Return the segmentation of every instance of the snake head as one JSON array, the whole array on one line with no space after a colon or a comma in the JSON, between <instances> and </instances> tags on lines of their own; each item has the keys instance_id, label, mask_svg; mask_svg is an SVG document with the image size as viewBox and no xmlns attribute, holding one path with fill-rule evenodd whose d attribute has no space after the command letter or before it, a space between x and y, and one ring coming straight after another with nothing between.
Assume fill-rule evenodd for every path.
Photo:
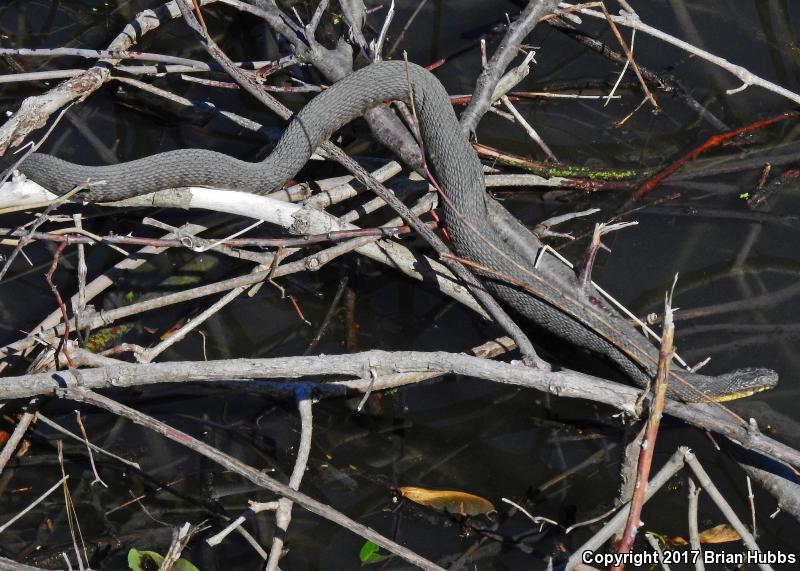
<instances>
[{"instance_id":1,"label":"snake head","mask_svg":"<svg viewBox=\"0 0 800 571\"><path fill-rule=\"evenodd\" d=\"M724 392L719 392L720 396L714 399L718 402L723 402L747 397L759 392L773 389L778 383L779 377L777 372L766 368L747 368L737 370L719 377L720 380L724 379L726 386Z\"/></svg>"}]
</instances>

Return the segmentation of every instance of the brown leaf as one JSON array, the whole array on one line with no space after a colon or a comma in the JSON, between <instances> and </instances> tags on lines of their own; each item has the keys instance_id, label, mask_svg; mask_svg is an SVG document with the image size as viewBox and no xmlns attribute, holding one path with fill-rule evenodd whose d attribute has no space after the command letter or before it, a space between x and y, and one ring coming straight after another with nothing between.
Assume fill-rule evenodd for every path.
<instances>
[{"instance_id":1,"label":"brown leaf","mask_svg":"<svg viewBox=\"0 0 800 571\"><path fill-rule=\"evenodd\" d=\"M699 539L702 544L713 544L740 541L742 538L738 532L728 524L720 524L716 526L705 530L699 533Z\"/></svg>"},{"instance_id":2,"label":"brown leaf","mask_svg":"<svg viewBox=\"0 0 800 571\"><path fill-rule=\"evenodd\" d=\"M666 537L665 542L670 546L677 547L681 547L689 545L688 541L682 537L678 536L673 537Z\"/></svg>"},{"instance_id":3,"label":"brown leaf","mask_svg":"<svg viewBox=\"0 0 800 571\"><path fill-rule=\"evenodd\" d=\"M430 507L434 509L464 516L489 515L496 513L496 509L489 500L466 492L445 490L434 490L411 486L397 487L398 493L403 497L416 503Z\"/></svg>"},{"instance_id":4,"label":"brown leaf","mask_svg":"<svg viewBox=\"0 0 800 571\"><path fill-rule=\"evenodd\" d=\"M742 539L736 530L727 524L720 524L700 532L698 536L701 544L714 544L738 541ZM666 537L665 540L668 545L675 547L683 547L689 545L689 541L679 536L673 537Z\"/></svg>"}]
</instances>

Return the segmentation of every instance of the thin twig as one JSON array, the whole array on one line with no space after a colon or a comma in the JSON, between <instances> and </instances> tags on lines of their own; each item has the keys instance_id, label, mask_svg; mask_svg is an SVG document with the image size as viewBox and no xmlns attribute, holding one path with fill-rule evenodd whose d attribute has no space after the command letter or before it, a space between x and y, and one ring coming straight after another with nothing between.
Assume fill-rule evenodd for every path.
<instances>
[{"instance_id":1,"label":"thin twig","mask_svg":"<svg viewBox=\"0 0 800 571\"><path fill-rule=\"evenodd\" d=\"M699 496L703 489L695 485L694 480L690 477L688 480L688 523L690 542L691 548L694 554L697 554L694 562L696 571L705 571L705 568L702 553L702 549L699 537L698 522L698 512Z\"/></svg>"},{"instance_id":2,"label":"thin twig","mask_svg":"<svg viewBox=\"0 0 800 571\"><path fill-rule=\"evenodd\" d=\"M751 552L762 553L753 536L736 514L730 505L725 499L713 483L705 470L695 456L691 452L686 455L686 461L698 479L699 483L720 510L731 525L741 537L743 542ZM759 562L756 563L762 571L773 571L772 567L768 564Z\"/></svg>"},{"instance_id":3,"label":"thin twig","mask_svg":"<svg viewBox=\"0 0 800 571\"><path fill-rule=\"evenodd\" d=\"M69 477L68 475L64 475L60 480L20 512L14 516L4 524L0 525L0 533L2 533L16 521L35 507L61 486Z\"/></svg>"},{"instance_id":4,"label":"thin twig","mask_svg":"<svg viewBox=\"0 0 800 571\"><path fill-rule=\"evenodd\" d=\"M754 74L745 68L731 63L723 58L719 57L646 24L639 19L629 15L609 15L610 19L615 23L636 29L657 38L714 64L726 70L741 80L742 85L734 90L729 90L729 94L752 85L757 85L784 97L796 103L800 103L800 95ZM585 8L577 8L579 13L602 19L606 18L604 13ZM577 6L561 1L560 6L573 9Z\"/></svg>"},{"instance_id":5,"label":"thin twig","mask_svg":"<svg viewBox=\"0 0 800 571\"><path fill-rule=\"evenodd\" d=\"M301 423L301 435L296 455L295 464L289 482L290 489L298 490L307 466L311 446L313 425L311 396L306 390L297 393L297 402ZM284 539L291 521L292 501L286 498L281 498L276 513L276 527L268 561L265 567L265 571L276 571L284 544Z\"/></svg>"}]
</instances>

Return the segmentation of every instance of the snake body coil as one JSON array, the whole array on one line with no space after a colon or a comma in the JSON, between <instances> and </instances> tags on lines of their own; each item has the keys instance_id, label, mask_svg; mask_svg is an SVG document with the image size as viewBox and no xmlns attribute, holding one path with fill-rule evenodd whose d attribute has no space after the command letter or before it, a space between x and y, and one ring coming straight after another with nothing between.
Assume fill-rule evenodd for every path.
<instances>
[{"instance_id":1,"label":"snake body coil","mask_svg":"<svg viewBox=\"0 0 800 571\"><path fill-rule=\"evenodd\" d=\"M442 204L444 219L457 254L529 285L536 295L497 279L486 279L486 285L497 297L544 328L578 346L606 356L619 365L637 384L644 385L655 376L658 358L656 348L614 310L608 307L594 288L582 289L570 269L546 255L535 271L529 265L530 253L542 244L520 224L512 222L516 240L527 240L526 254L499 234L489 215L504 210L485 191L481 163L462 132L445 89L432 74L411 63L387 61L376 63L349 75L309 102L291 122L273 152L261 163L244 162L224 154L196 149L176 150L125 163L99 167L79 166L48 155L32 154L23 164L20 170L32 180L61 195L87 180L106 182L81 195L82 199L98 202L118 200L167 188L191 186L208 186L265 194L279 188L303 167L319 144L331 133L377 104L395 100L410 100L410 84L429 164L453 206ZM773 387L778 376L768 369L746 369L712 377L672 369L669 396L685 401L726 400Z\"/></svg>"}]
</instances>

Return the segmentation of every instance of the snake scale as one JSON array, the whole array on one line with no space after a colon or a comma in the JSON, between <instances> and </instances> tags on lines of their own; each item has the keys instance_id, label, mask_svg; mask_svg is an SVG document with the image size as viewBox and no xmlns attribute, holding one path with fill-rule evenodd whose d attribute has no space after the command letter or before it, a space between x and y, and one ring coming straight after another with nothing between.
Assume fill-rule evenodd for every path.
<instances>
[{"instance_id":1,"label":"snake scale","mask_svg":"<svg viewBox=\"0 0 800 571\"><path fill-rule=\"evenodd\" d=\"M190 186L206 186L266 194L279 188L304 166L317 146L336 130L378 104L394 100L413 100L429 165L449 200L442 205L443 218L456 253L493 271L484 279L487 289L513 309L549 331L575 345L605 356L618 365L634 382L643 386L656 375L658 355L657 349L590 286L582 289L572 270L550 256L543 256L535 271L530 263L531 253L542 247L537 237L510 216L485 190L481 163L461 129L445 89L433 75L417 65L396 61L385 61L372 64L349 75L310 101L291 121L272 153L260 163L245 162L221 153L195 149L175 150L120 164L96 167L76 165L45 154L31 154L19 170L33 181L60 195L87 181L106 181L80 195L84 200L96 202L113 201L167 188ZM716 376L706 376L671 368L668 396L687 402L706 400L728 400L772 388L778 381L776 372L761 368L743 369ZM513 240L498 232L489 215L511 221ZM502 274L526 285L525 289L499 279Z\"/></svg>"}]
</instances>

